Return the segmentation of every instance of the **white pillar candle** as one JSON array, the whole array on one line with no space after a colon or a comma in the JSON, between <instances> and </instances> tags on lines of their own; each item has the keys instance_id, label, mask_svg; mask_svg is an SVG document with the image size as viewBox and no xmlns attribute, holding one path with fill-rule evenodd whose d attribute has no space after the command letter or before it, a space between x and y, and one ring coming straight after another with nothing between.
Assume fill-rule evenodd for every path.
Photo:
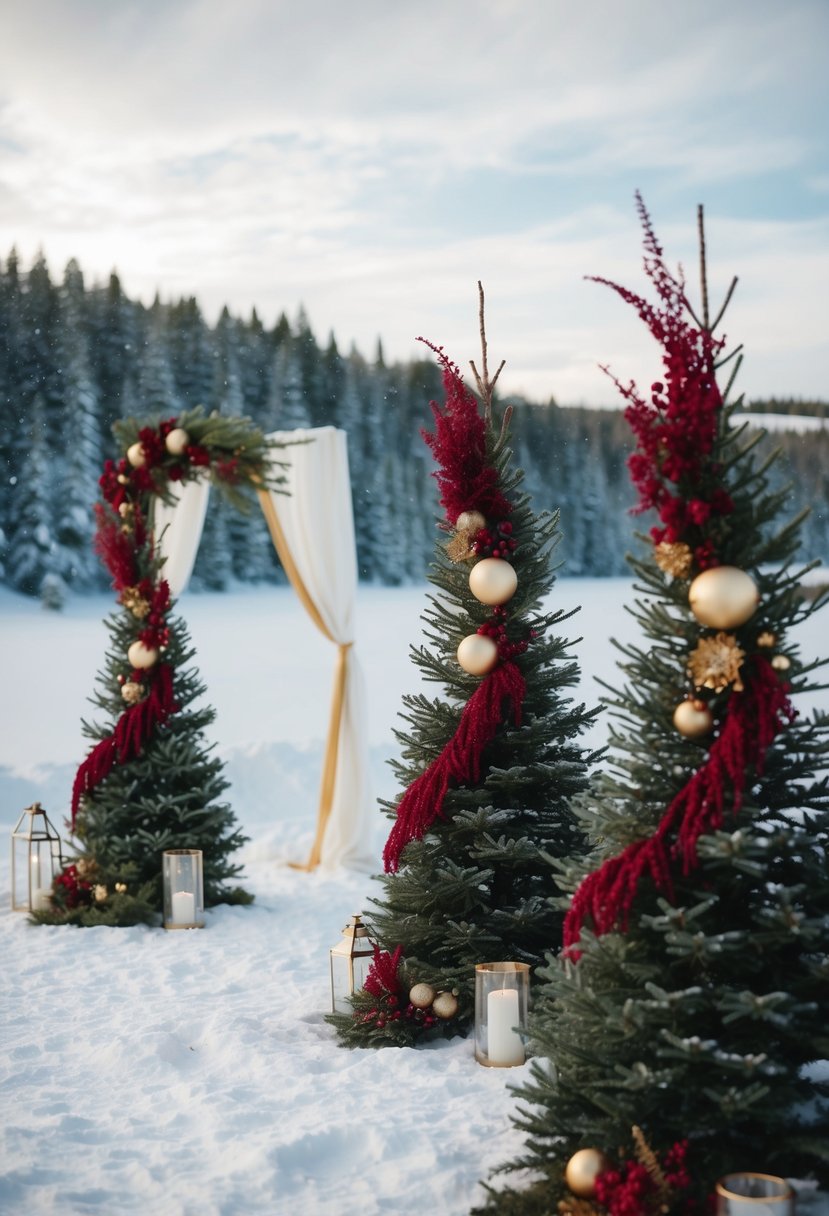
<instances>
[{"instance_id":1,"label":"white pillar candle","mask_svg":"<svg viewBox=\"0 0 829 1216\"><path fill-rule=\"evenodd\" d=\"M51 892L48 888L32 888L31 895L31 908L33 911L49 909Z\"/></svg>"},{"instance_id":2,"label":"white pillar candle","mask_svg":"<svg viewBox=\"0 0 829 1216\"><path fill-rule=\"evenodd\" d=\"M519 995L517 989L505 988L491 991L487 999L487 1057L491 1065L512 1066L523 1064L525 1060L525 1049L520 1035L514 1028L519 1024Z\"/></svg>"},{"instance_id":3,"label":"white pillar candle","mask_svg":"<svg viewBox=\"0 0 829 1216\"><path fill-rule=\"evenodd\" d=\"M193 924L195 920L195 897L193 893L184 891L177 891L172 894L172 924Z\"/></svg>"}]
</instances>

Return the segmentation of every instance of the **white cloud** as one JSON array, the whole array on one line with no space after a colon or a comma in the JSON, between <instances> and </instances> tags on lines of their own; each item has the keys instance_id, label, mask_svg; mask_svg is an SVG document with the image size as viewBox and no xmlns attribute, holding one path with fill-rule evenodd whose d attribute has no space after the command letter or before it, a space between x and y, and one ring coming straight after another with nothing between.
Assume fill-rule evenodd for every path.
<instances>
[{"instance_id":1,"label":"white cloud","mask_svg":"<svg viewBox=\"0 0 829 1216\"><path fill-rule=\"evenodd\" d=\"M636 285L640 245L631 192L642 185L669 256L694 264L694 204L709 194L714 283L738 270L746 286L735 309L757 381L772 391L829 393L829 376L818 327L829 243L825 205L827 169L822 128L827 83L820 59L829 13L821 2L798 0L783 11L773 0L700 1L691 9L679 2L587 0L577 7L559 0L425 0L413 8L366 0L356 9L328 0L305 7L265 0L34 1L8 8L0 59L0 254L16 242L26 258L43 246L56 273L74 255L91 278L118 267L127 289L145 299L195 294L212 318L224 303L246 315L253 304L269 320L304 303L319 337L333 327L343 347L354 339L367 353L381 334L389 356L407 358L424 329L462 361L476 353L475 281L484 279L492 307L492 337L508 361L504 386L563 400L607 400L613 389L595 368L598 360L647 367L653 351L618 301L581 278L592 271ZM772 179L778 194L765 225L752 218Z\"/></svg>"}]
</instances>

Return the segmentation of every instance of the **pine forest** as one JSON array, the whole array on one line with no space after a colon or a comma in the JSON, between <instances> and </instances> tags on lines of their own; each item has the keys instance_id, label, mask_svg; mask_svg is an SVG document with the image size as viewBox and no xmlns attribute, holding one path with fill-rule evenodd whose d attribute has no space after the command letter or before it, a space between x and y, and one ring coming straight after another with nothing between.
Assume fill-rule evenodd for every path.
<instances>
[{"instance_id":1,"label":"pine forest","mask_svg":"<svg viewBox=\"0 0 829 1216\"><path fill-rule=\"evenodd\" d=\"M365 582L392 585L421 581L432 558L437 494L429 455L420 438L425 403L441 394L440 372L429 359L387 365L380 338L371 360L353 348L343 354L333 334L320 344L301 305L292 321L283 313L270 329L253 310L246 320L225 310L211 327L194 298L146 306L127 297L115 272L108 282L86 286L81 267L72 259L58 282L41 256L25 270L13 250L0 266L0 583L58 608L67 593L105 590L107 578L93 551L94 509L101 467L114 450L112 424L128 416L168 418L196 405L228 415L245 415L264 431L334 425L347 431L360 577ZM629 512L633 499L625 463L632 446L628 429L619 410L506 400L520 405L513 417L512 446L529 494L540 509L561 509L563 571L569 576L623 576L638 521ZM222 590L238 583L283 580L263 519L245 519L213 495L192 583L193 589ZM803 527L803 557L829 562L829 428L775 430L763 442L784 452L774 468L778 489L790 484L789 508L812 507ZM772 400L747 403L751 412L827 415L829 403Z\"/></svg>"}]
</instances>

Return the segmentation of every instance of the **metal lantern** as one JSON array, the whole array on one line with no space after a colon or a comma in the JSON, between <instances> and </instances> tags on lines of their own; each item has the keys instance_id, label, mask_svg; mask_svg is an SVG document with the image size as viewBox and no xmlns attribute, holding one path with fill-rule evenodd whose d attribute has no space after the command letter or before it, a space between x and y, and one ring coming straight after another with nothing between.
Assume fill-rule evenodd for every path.
<instances>
[{"instance_id":1,"label":"metal lantern","mask_svg":"<svg viewBox=\"0 0 829 1216\"><path fill-rule=\"evenodd\" d=\"M53 879L60 871L62 866L60 837L38 801L24 810L12 834L11 869L11 890L12 910L29 912L49 909Z\"/></svg>"},{"instance_id":2,"label":"metal lantern","mask_svg":"<svg viewBox=\"0 0 829 1216\"><path fill-rule=\"evenodd\" d=\"M203 888L203 857L201 849L174 849L163 852L163 927L168 930L201 928L205 926Z\"/></svg>"},{"instance_id":3,"label":"metal lantern","mask_svg":"<svg viewBox=\"0 0 829 1216\"><path fill-rule=\"evenodd\" d=\"M374 945L369 936L369 932L359 915L354 915L342 931L342 939L330 951L331 995L333 1013L349 1013L349 998L362 988L374 954Z\"/></svg>"}]
</instances>

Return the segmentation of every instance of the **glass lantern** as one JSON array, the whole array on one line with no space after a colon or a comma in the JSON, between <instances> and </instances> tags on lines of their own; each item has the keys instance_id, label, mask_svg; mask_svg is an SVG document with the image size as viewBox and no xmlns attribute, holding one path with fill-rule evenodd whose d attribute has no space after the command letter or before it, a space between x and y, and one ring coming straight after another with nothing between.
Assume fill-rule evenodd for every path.
<instances>
[{"instance_id":1,"label":"glass lantern","mask_svg":"<svg viewBox=\"0 0 829 1216\"><path fill-rule=\"evenodd\" d=\"M60 837L38 801L24 810L12 834L11 871L11 890L12 910L29 912L50 909L53 878L60 872L62 865Z\"/></svg>"},{"instance_id":2,"label":"glass lantern","mask_svg":"<svg viewBox=\"0 0 829 1216\"><path fill-rule=\"evenodd\" d=\"M529 984L530 965L516 962L491 962L476 965L475 988L475 1057L478 1062L488 1067L510 1067L524 1064L526 1056L525 1044L528 1032Z\"/></svg>"},{"instance_id":3,"label":"glass lantern","mask_svg":"<svg viewBox=\"0 0 829 1216\"><path fill-rule=\"evenodd\" d=\"M163 852L163 927L168 930L203 928L205 924L203 890L203 857L201 849L174 849Z\"/></svg>"},{"instance_id":4,"label":"glass lantern","mask_svg":"<svg viewBox=\"0 0 829 1216\"><path fill-rule=\"evenodd\" d=\"M332 1012L337 1013L346 1013L350 1012L349 998L362 988L374 954L374 945L369 936L369 932L359 915L354 915L342 931L342 940L329 950L330 958Z\"/></svg>"}]
</instances>

